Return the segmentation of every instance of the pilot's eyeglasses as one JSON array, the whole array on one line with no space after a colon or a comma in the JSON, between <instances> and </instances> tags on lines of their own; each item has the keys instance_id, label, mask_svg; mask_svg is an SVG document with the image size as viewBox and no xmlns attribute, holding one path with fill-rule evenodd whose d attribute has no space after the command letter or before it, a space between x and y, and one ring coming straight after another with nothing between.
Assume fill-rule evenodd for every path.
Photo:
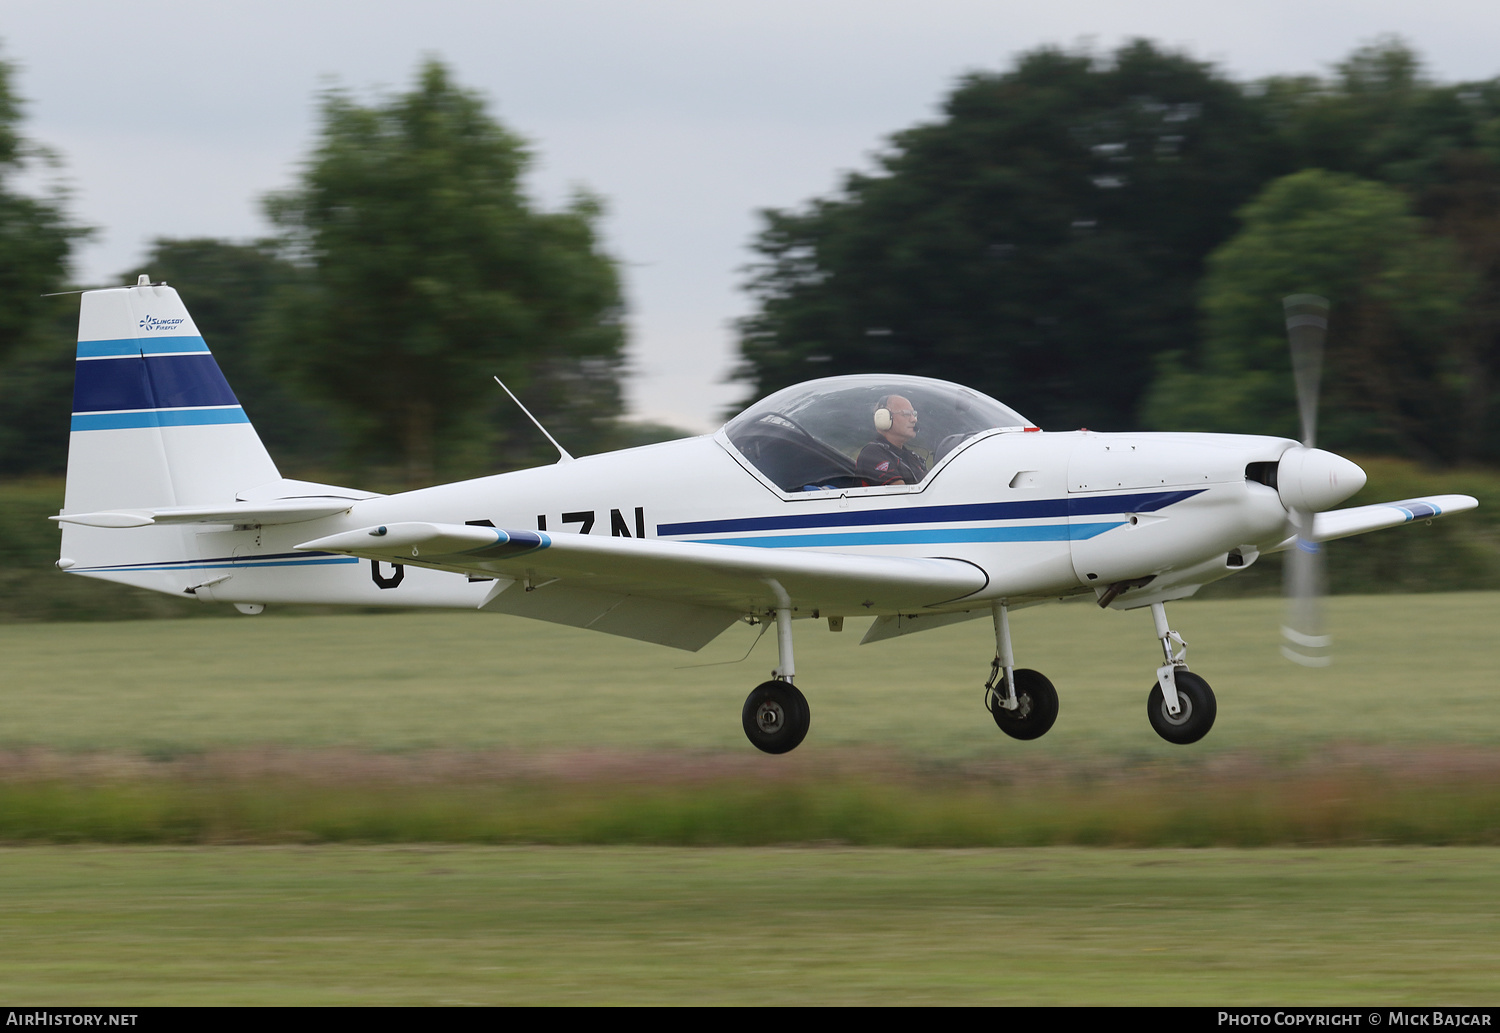
<instances>
[{"instance_id":1,"label":"pilot's eyeglasses","mask_svg":"<svg viewBox=\"0 0 1500 1033\"><path fill-rule=\"evenodd\" d=\"M916 410L907 409L909 410L892 410L890 415L895 416L911 417L915 418L917 414Z\"/></svg>"}]
</instances>

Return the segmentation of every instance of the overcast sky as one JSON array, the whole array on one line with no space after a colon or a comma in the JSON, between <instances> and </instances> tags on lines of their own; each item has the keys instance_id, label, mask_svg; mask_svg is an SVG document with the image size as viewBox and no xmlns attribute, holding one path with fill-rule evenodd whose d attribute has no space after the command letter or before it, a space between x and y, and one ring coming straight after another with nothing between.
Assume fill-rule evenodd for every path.
<instances>
[{"instance_id":1,"label":"overcast sky","mask_svg":"<svg viewBox=\"0 0 1500 1033\"><path fill-rule=\"evenodd\" d=\"M748 306L740 287L760 209L792 207L835 189L846 171L864 167L887 135L929 118L958 76L970 70L1003 70L1018 53L1046 44L1110 49L1136 35L1188 51L1242 79L1283 72L1321 72L1364 42L1395 33L1416 47L1439 80L1482 79L1500 74L1500 7L1491 0L1260 0L1207 3L1172 0L902 0L549 0L400 3L383 0L190 0L0 0L0 53L18 69L15 85L27 102L25 132L61 153L77 219L100 230L77 259L80 284L111 284L158 236L248 239L268 233L258 199L290 184L315 135L318 93L336 83L367 99L407 88L425 54L447 61L461 84L485 94L496 117L529 141L536 158L528 189L543 206L556 207L580 184L606 199L606 248L624 263L633 372L628 395L634 415L706 430L745 389L726 381L735 359L732 323ZM191 309L192 283L177 284Z\"/></svg>"}]
</instances>

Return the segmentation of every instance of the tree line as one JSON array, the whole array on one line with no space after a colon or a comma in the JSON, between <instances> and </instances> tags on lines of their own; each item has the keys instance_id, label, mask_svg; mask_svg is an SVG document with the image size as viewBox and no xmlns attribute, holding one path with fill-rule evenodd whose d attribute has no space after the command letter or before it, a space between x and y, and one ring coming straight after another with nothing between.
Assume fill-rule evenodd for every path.
<instances>
[{"instance_id":1,"label":"tree line","mask_svg":"<svg viewBox=\"0 0 1500 1033\"><path fill-rule=\"evenodd\" d=\"M290 470L372 473L394 486L544 463L556 454L490 378L502 377L559 438L582 454L667 430L620 426L625 336L618 268L599 242L600 200L581 192L561 211L541 211L524 194L520 184L531 157L526 145L489 115L482 98L456 84L448 70L434 59L421 66L412 90L363 105L340 89L323 96L319 137L296 185L262 202L276 234L264 241L157 240L139 268L124 271L118 283L133 283L140 273L181 287L196 322L271 451ZM0 473L58 472L65 464L77 297L29 300L49 288L60 290L70 247L87 232L67 223L61 196L33 204L56 224L46 265L0 244L0 266L33 277L12 291L31 307L0 328ZM0 175L20 169L0 149ZM14 131L15 105L0 110Z\"/></svg>"},{"instance_id":2,"label":"tree line","mask_svg":"<svg viewBox=\"0 0 1500 1033\"><path fill-rule=\"evenodd\" d=\"M1047 428L1222 430L1294 434L1297 424L1279 300L1288 293L1321 293L1333 302L1320 444L1441 464L1500 461L1500 80L1452 84L1432 80L1410 48L1389 39L1359 49L1329 73L1239 82L1193 57L1138 40L1109 53L1046 48L1020 56L1008 70L966 75L946 97L938 119L893 135L870 172L850 174L837 191L794 210L764 211L747 285L754 308L739 325L739 378L753 397L817 376L877 370L960 381L1001 398ZM636 442L620 419L625 330L618 266L599 243L600 199L582 192L559 211L540 211L521 190L528 148L437 60L422 65L409 91L362 103L340 89L323 95L319 135L296 183L263 201L275 234L264 241L160 240L121 284L142 272L177 285L272 452L292 471L384 470L388 483L414 484L547 462L552 451L489 379L499 373L575 454ZM0 433L0 475L63 469L77 299L40 297L65 288L69 255L89 232L68 219L65 194L27 198L13 185L23 169L51 157L24 139L11 68L0 63Z\"/></svg>"},{"instance_id":3,"label":"tree line","mask_svg":"<svg viewBox=\"0 0 1500 1033\"><path fill-rule=\"evenodd\" d=\"M1280 298L1293 293L1320 293L1332 301L1320 444L1365 453L1400 455L1433 464L1500 460L1496 365L1500 360L1500 80L1450 85L1431 80L1410 48L1388 39L1359 49L1329 74L1234 82L1209 65L1139 40L1106 55L1046 48L1022 56L1009 71L968 75L948 96L939 119L892 136L873 173L850 174L836 193L795 210L765 211L749 286L756 308L740 325L741 376L758 395L815 375L881 370L956 379L1005 400L1046 428L1222 430L1296 435L1297 422Z\"/></svg>"}]
</instances>

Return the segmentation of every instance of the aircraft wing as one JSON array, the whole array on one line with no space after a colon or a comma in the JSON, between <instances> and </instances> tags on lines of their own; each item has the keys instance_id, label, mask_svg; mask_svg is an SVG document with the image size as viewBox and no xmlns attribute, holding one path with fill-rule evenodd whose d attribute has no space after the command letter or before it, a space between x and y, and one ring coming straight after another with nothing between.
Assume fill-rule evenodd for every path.
<instances>
[{"instance_id":1,"label":"aircraft wing","mask_svg":"<svg viewBox=\"0 0 1500 1033\"><path fill-rule=\"evenodd\" d=\"M405 522L341 533L300 544L298 550L340 553L393 563L411 564L501 579L482 606L696 650L742 615L769 610L788 599L800 615L843 615L920 610L974 594L989 584L983 569L959 559L868 556L492 528L484 526Z\"/></svg>"},{"instance_id":2,"label":"aircraft wing","mask_svg":"<svg viewBox=\"0 0 1500 1033\"><path fill-rule=\"evenodd\" d=\"M1441 495L1368 505L1319 513L1315 514L1312 539L1320 543L1420 520L1425 520L1477 508L1478 500L1468 495ZM1291 536L1265 552L1280 552L1295 544L1296 536Z\"/></svg>"}]
</instances>

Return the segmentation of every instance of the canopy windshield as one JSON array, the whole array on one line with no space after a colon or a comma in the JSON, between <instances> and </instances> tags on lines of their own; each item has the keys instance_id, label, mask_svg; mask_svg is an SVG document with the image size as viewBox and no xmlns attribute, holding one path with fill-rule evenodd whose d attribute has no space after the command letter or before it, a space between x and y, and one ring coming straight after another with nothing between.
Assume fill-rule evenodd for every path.
<instances>
[{"instance_id":1,"label":"canopy windshield","mask_svg":"<svg viewBox=\"0 0 1500 1033\"><path fill-rule=\"evenodd\" d=\"M1017 428L1030 425L1022 416L988 396L948 382L908 376L860 375L822 379L790 387L759 401L729 422L725 432L735 448L771 481L787 492L863 487L869 483L855 470L859 454L868 444L884 440L876 410L916 411L917 433L903 445L917 453L929 470L972 435L997 428Z\"/></svg>"}]
</instances>

